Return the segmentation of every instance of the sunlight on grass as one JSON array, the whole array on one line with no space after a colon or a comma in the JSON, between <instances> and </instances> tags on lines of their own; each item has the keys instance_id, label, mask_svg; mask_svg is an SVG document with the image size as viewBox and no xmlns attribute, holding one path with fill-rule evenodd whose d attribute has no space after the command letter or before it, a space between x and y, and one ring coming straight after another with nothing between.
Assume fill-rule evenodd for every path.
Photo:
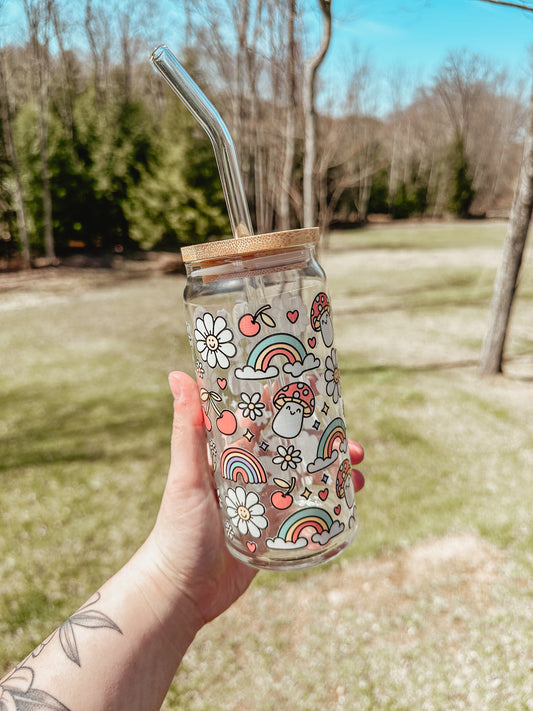
<instances>
[{"instance_id":1,"label":"sunlight on grass","mask_svg":"<svg viewBox=\"0 0 533 711\"><path fill-rule=\"evenodd\" d=\"M261 574L240 604L203 631L186 658L165 703L164 709L282 709L353 708L377 711L423 708L426 699L433 699L433 708L525 708L531 685L527 669L509 661L531 653L532 620L523 610L533 565L533 490L529 482L533 464L533 354L531 268L524 272L513 317L508 353L510 371L518 362L526 375L479 381L475 369L504 228L501 224L470 223L418 229L408 225L332 236L332 251L323 255L333 297L348 434L364 444L366 487L357 498L361 526L355 542L341 558L314 571L287 575ZM184 277L159 277L58 293L58 298L0 311L0 411L2 536L0 540L0 672L19 660L79 605L133 553L153 524L166 476L172 409L166 374L175 368L193 372L181 301ZM491 554L504 556L489 590L468 570L463 580L474 579L471 596L463 601L453 576L419 594L416 579L404 586L404 563L389 579L379 574L369 589L359 586L355 573L389 565L421 542L467 532L481 537ZM502 672L493 686L472 679L490 680L497 659ZM456 704L467 687L473 704ZM464 245L471 250L466 264L456 247ZM254 658L253 680L249 678L249 660ZM438 261L425 254L440 249Z\"/></svg>"}]
</instances>

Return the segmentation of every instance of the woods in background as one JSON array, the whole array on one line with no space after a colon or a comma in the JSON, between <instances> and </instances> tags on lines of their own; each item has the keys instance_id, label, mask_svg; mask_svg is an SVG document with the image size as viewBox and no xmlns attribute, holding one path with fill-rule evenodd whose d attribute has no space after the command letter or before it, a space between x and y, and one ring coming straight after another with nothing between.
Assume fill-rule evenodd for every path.
<instances>
[{"instance_id":1,"label":"woods in background","mask_svg":"<svg viewBox=\"0 0 533 711\"><path fill-rule=\"evenodd\" d=\"M0 137L0 258L44 256L51 260L76 250L107 253L141 249L177 249L180 245L229 234L229 224L212 148L207 137L151 68L147 56L163 35L164 18L150 2L85 0L69 4L58 0L20 0L20 26L16 38L3 36L0 67L1 132ZM454 215L462 217L508 213L519 168L526 125L526 106L519 87L498 67L466 50L449 54L429 85L419 87L410 103L405 105L406 85L400 74L388 77L394 108L384 117L373 99L380 78L369 61L362 61L354 47L349 82L337 86L327 73L318 73L315 124L316 139L312 169L312 212L325 234L328 226L364 223L372 212L396 217ZM320 47L311 41L303 2L272 0L173 0L184 24L184 45L172 49L219 109L235 141L249 203L257 232L304 225L305 105L302 83L306 63ZM0 26L6 10L0 6Z\"/></svg>"}]
</instances>

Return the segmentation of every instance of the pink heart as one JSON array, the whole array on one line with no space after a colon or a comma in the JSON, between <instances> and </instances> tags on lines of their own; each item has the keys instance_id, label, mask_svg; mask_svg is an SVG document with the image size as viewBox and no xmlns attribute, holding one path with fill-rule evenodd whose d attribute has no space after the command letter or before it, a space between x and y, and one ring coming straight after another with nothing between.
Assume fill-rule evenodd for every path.
<instances>
[{"instance_id":1,"label":"pink heart","mask_svg":"<svg viewBox=\"0 0 533 711\"><path fill-rule=\"evenodd\" d=\"M316 338L314 337L310 337L312 338L308 338L308 345L311 347L309 348L314 348L316 345Z\"/></svg>"},{"instance_id":2,"label":"pink heart","mask_svg":"<svg viewBox=\"0 0 533 711\"><path fill-rule=\"evenodd\" d=\"M226 388L227 384L227 380L224 378L217 378L217 382L220 388L223 390Z\"/></svg>"},{"instance_id":3,"label":"pink heart","mask_svg":"<svg viewBox=\"0 0 533 711\"><path fill-rule=\"evenodd\" d=\"M286 315L289 321L294 324L297 320L299 316L299 314L298 310L293 310L295 311L288 311Z\"/></svg>"},{"instance_id":4,"label":"pink heart","mask_svg":"<svg viewBox=\"0 0 533 711\"><path fill-rule=\"evenodd\" d=\"M251 553L254 553L256 551L256 547L257 549L256 543L249 541L248 540L246 544L248 549Z\"/></svg>"},{"instance_id":5,"label":"pink heart","mask_svg":"<svg viewBox=\"0 0 533 711\"><path fill-rule=\"evenodd\" d=\"M327 498L329 494L329 490L326 488L324 489L319 491L319 496L322 501L325 501Z\"/></svg>"},{"instance_id":6,"label":"pink heart","mask_svg":"<svg viewBox=\"0 0 533 711\"><path fill-rule=\"evenodd\" d=\"M340 504L335 507L334 506L334 511L335 515L339 515L341 511L341 507Z\"/></svg>"}]
</instances>

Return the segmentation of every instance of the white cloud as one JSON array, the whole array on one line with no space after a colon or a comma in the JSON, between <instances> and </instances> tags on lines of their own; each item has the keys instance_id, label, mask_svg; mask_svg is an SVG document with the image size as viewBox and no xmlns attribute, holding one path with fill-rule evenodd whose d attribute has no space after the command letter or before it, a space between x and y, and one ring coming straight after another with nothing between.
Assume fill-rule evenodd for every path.
<instances>
[{"instance_id":1,"label":"white cloud","mask_svg":"<svg viewBox=\"0 0 533 711\"><path fill-rule=\"evenodd\" d=\"M338 456L338 451L334 450L332 456L326 459L317 458L311 463L307 467L307 471L310 473L316 473L321 470L327 468L337 460Z\"/></svg>"},{"instance_id":2,"label":"white cloud","mask_svg":"<svg viewBox=\"0 0 533 711\"><path fill-rule=\"evenodd\" d=\"M256 370L251 366L247 365L242 368L237 368L234 373L238 379L251 380L258 380L277 377L279 370L276 366L269 366L266 371Z\"/></svg>"},{"instance_id":3,"label":"white cloud","mask_svg":"<svg viewBox=\"0 0 533 711\"><path fill-rule=\"evenodd\" d=\"M297 549L305 547L308 543L307 539L303 537L299 537L295 542L287 541L280 537L266 539L266 544L270 549L279 550Z\"/></svg>"},{"instance_id":4,"label":"white cloud","mask_svg":"<svg viewBox=\"0 0 533 711\"><path fill-rule=\"evenodd\" d=\"M299 377L303 373L320 367L321 363L320 359L315 357L312 353L307 353L303 361L301 362L297 361L294 363L286 363L283 368L284 372L288 373L294 377Z\"/></svg>"},{"instance_id":5,"label":"white cloud","mask_svg":"<svg viewBox=\"0 0 533 711\"><path fill-rule=\"evenodd\" d=\"M315 533L312 537L312 541L321 545L325 545L333 538L341 533L345 528L344 524L337 520L333 522L333 523L329 531L325 530L321 533Z\"/></svg>"}]
</instances>

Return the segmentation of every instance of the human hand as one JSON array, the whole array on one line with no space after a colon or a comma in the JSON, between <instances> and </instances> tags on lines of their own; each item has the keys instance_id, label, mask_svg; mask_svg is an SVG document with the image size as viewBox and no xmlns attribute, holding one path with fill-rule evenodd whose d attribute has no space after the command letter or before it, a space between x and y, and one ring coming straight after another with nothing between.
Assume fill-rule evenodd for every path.
<instances>
[{"instance_id":1,"label":"human hand","mask_svg":"<svg viewBox=\"0 0 533 711\"><path fill-rule=\"evenodd\" d=\"M174 398L174 418L171 446L171 463L166 487L156 525L150 537L153 556L161 573L171 581L173 587L191 600L198 616L199 626L219 615L244 592L256 574L254 569L236 560L227 549L211 466L208 459L202 407L196 383L184 373L172 372L168 378ZM363 448L357 443L349 440L349 452L352 465L359 464L364 457ZM354 489L359 491L364 483L363 474L354 469Z\"/></svg>"}]
</instances>

